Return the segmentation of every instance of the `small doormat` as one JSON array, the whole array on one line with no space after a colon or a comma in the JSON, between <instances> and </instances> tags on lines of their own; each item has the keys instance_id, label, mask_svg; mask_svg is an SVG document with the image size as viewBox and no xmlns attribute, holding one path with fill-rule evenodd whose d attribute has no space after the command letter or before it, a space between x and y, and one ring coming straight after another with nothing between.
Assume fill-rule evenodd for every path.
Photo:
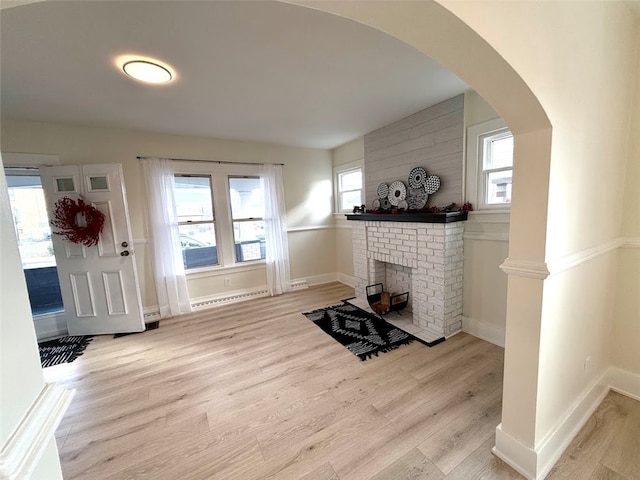
<instances>
[{"instance_id":1,"label":"small doormat","mask_svg":"<svg viewBox=\"0 0 640 480\"><path fill-rule=\"evenodd\" d=\"M379 353L390 351L415 340L413 336L354 306L346 303L345 304L328 307L308 312L303 314L312 321L326 333L331 336L363 361Z\"/></svg>"},{"instance_id":2,"label":"small doormat","mask_svg":"<svg viewBox=\"0 0 640 480\"><path fill-rule=\"evenodd\" d=\"M64 363L71 363L78 357L83 354L88 345L92 340L93 336L68 336L57 339L39 343L39 349L42 368L56 365Z\"/></svg>"}]
</instances>

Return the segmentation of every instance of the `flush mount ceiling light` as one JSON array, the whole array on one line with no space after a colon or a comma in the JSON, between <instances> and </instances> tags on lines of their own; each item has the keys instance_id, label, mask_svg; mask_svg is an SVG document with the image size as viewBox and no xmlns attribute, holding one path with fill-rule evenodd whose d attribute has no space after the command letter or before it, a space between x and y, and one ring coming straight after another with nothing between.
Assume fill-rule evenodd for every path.
<instances>
[{"instance_id":1,"label":"flush mount ceiling light","mask_svg":"<svg viewBox=\"0 0 640 480\"><path fill-rule=\"evenodd\" d=\"M146 60L130 60L123 64L122 68L125 73L135 79L147 83L157 84L166 83L172 80L172 74L168 69L156 63Z\"/></svg>"}]
</instances>

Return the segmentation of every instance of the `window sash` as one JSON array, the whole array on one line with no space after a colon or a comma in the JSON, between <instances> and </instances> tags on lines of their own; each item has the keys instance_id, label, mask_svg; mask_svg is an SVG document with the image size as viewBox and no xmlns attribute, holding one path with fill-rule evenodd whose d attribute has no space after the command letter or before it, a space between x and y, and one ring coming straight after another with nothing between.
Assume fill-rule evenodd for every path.
<instances>
[{"instance_id":1,"label":"window sash","mask_svg":"<svg viewBox=\"0 0 640 480\"><path fill-rule=\"evenodd\" d=\"M336 195L336 203L335 207L337 213L341 213L350 212L354 205L344 205L344 200L345 194L359 192L360 199L359 206L363 203L364 190L363 189L363 168L360 166L335 171ZM343 177L357 172L360 174L360 188L344 188L343 181Z\"/></svg>"}]
</instances>

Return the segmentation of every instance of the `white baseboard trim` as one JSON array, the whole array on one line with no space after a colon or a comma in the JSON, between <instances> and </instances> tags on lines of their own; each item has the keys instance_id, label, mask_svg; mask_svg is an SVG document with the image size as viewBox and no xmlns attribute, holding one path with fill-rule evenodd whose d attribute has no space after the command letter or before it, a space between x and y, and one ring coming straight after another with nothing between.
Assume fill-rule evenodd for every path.
<instances>
[{"instance_id":1,"label":"white baseboard trim","mask_svg":"<svg viewBox=\"0 0 640 480\"><path fill-rule=\"evenodd\" d=\"M161 319L158 305L152 305L154 306L143 307L143 316L145 324L150 323L157 321Z\"/></svg>"},{"instance_id":2,"label":"white baseboard trim","mask_svg":"<svg viewBox=\"0 0 640 480\"><path fill-rule=\"evenodd\" d=\"M351 276L341 273L337 273L337 281L353 288L355 288L355 287L356 282L355 277Z\"/></svg>"},{"instance_id":3,"label":"white baseboard trim","mask_svg":"<svg viewBox=\"0 0 640 480\"><path fill-rule=\"evenodd\" d=\"M617 392L639 401L640 401L640 374L621 369L617 367L610 367L607 373L609 385L611 389Z\"/></svg>"},{"instance_id":4,"label":"white baseboard trim","mask_svg":"<svg viewBox=\"0 0 640 480\"><path fill-rule=\"evenodd\" d=\"M535 480L536 458L535 451L530 447L524 444L512 436L502 430L502 423L496 427L496 433L495 438L496 444L491 451L494 454L529 480Z\"/></svg>"},{"instance_id":5,"label":"white baseboard trim","mask_svg":"<svg viewBox=\"0 0 640 480\"><path fill-rule=\"evenodd\" d=\"M558 424L534 449L522 443L502 430L502 423L496 429L496 444L492 452L528 479L533 480L542 480L550 471L572 441L604 399L611 389L615 391L640 401L640 374L631 372L615 367L609 367L605 372L572 406Z\"/></svg>"},{"instance_id":6,"label":"white baseboard trim","mask_svg":"<svg viewBox=\"0 0 640 480\"><path fill-rule=\"evenodd\" d=\"M192 309L196 311L220 305L235 303L251 299L264 297L268 296L268 292L265 286L255 288L239 290L232 292L219 294L203 297L201 297L191 300Z\"/></svg>"},{"instance_id":7,"label":"white baseboard trim","mask_svg":"<svg viewBox=\"0 0 640 480\"><path fill-rule=\"evenodd\" d=\"M306 280L309 286L319 285L338 281L337 273L333 272L334 273L330 273L306 277Z\"/></svg>"},{"instance_id":8,"label":"white baseboard trim","mask_svg":"<svg viewBox=\"0 0 640 480\"><path fill-rule=\"evenodd\" d=\"M297 280L292 280L290 283L290 289L291 291L295 291L309 288L309 285L306 279L295 279Z\"/></svg>"},{"instance_id":9,"label":"white baseboard trim","mask_svg":"<svg viewBox=\"0 0 640 480\"><path fill-rule=\"evenodd\" d=\"M33 316L34 327L38 341L42 341L62 337L68 334L66 319L64 312L53 313Z\"/></svg>"},{"instance_id":10,"label":"white baseboard trim","mask_svg":"<svg viewBox=\"0 0 640 480\"><path fill-rule=\"evenodd\" d=\"M503 348L505 347L505 328L484 321L463 316L462 319L462 331Z\"/></svg>"},{"instance_id":11,"label":"white baseboard trim","mask_svg":"<svg viewBox=\"0 0 640 480\"><path fill-rule=\"evenodd\" d=\"M571 407L555 428L544 437L536 448L538 462L537 475L535 479L544 479L575 437L604 399L610 389L608 383L607 372L605 372Z\"/></svg>"},{"instance_id":12,"label":"white baseboard trim","mask_svg":"<svg viewBox=\"0 0 640 480\"><path fill-rule=\"evenodd\" d=\"M53 384L45 384L42 389L21 421L11 435L3 445L0 451L0 479L29 479L36 468L45 449L50 442L54 440L55 431L75 394L75 390L69 390Z\"/></svg>"}]
</instances>

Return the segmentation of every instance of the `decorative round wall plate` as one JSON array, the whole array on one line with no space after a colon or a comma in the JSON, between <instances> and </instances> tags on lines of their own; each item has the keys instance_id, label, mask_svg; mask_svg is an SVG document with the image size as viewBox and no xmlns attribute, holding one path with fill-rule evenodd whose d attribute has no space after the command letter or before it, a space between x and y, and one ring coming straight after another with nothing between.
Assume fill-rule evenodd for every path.
<instances>
[{"instance_id":1,"label":"decorative round wall plate","mask_svg":"<svg viewBox=\"0 0 640 480\"><path fill-rule=\"evenodd\" d=\"M380 207L384 210L388 210L392 207L388 198L382 198L384 199L380 199Z\"/></svg>"},{"instance_id":2,"label":"decorative round wall plate","mask_svg":"<svg viewBox=\"0 0 640 480\"><path fill-rule=\"evenodd\" d=\"M406 187L403 182L399 181L395 181L389 186L389 190L388 199L392 206L397 206L400 201L405 199L406 195Z\"/></svg>"},{"instance_id":3,"label":"decorative round wall plate","mask_svg":"<svg viewBox=\"0 0 640 480\"><path fill-rule=\"evenodd\" d=\"M377 188L377 192L378 196L380 199L387 198L389 191L389 186L385 183L380 183Z\"/></svg>"},{"instance_id":4,"label":"decorative round wall plate","mask_svg":"<svg viewBox=\"0 0 640 480\"><path fill-rule=\"evenodd\" d=\"M407 194L406 198L409 210L419 210L425 207L428 199L428 195L425 191L424 186L417 189L409 188Z\"/></svg>"},{"instance_id":5,"label":"decorative round wall plate","mask_svg":"<svg viewBox=\"0 0 640 480\"><path fill-rule=\"evenodd\" d=\"M427 177L425 185L425 192L430 195L436 193L440 187L441 185L440 179L439 177L434 175L431 175Z\"/></svg>"},{"instance_id":6,"label":"decorative round wall plate","mask_svg":"<svg viewBox=\"0 0 640 480\"><path fill-rule=\"evenodd\" d=\"M408 179L408 184L410 188L417 189L422 187L425 185L427 177L427 171L422 167L415 167L410 171Z\"/></svg>"},{"instance_id":7,"label":"decorative round wall plate","mask_svg":"<svg viewBox=\"0 0 640 480\"><path fill-rule=\"evenodd\" d=\"M377 198L373 200L372 205L372 209L375 210L379 210L381 207L381 200L378 198Z\"/></svg>"}]
</instances>

